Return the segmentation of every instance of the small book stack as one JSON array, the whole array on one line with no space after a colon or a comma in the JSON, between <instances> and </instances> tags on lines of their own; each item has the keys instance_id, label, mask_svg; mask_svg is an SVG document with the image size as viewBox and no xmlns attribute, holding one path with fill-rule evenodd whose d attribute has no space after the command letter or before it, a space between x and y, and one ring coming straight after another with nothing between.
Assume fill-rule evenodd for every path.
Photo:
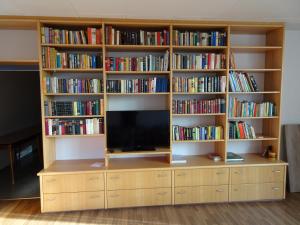
<instances>
[{"instance_id":1,"label":"small book stack","mask_svg":"<svg viewBox=\"0 0 300 225\"><path fill-rule=\"evenodd\" d=\"M54 77L45 77L44 80L44 86L47 94L48 93L103 93L103 80L92 78L94 79L66 79Z\"/></svg>"},{"instance_id":2,"label":"small book stack","mask_svg":"<svg viewBox=\"0 0 300 225\"><path fill-rule=\"evenodd\" d=\"M46 135L50 136L57 135L86 135L99 134L103 134L104 132L104 119L102 118L94 118L92 119L78 119L74 120L62 119L46 119L45 122Z\"/></svg>"},{"instance_id":3,"label":"small book stack","mask_svg":"<svg viewBox=\"0 0 300 225\"><path fill-rule=\"evenodd\" d=\"M44 101L45 116L83 116L90 115L88 116L97 115L104 115L104 103L103 99L99 99L101 100L80 101Z\"/></svg>"},{"instance_id":4,"label":"small book stack","mask_svg":"<svg viewBox=\"0 0 300 225\"><path fill-rule=\"evenodd\" d=\"M240 101L236 98L230 97L229 102L229 117L271 117L276 115L276 108L274 103L270 102L265 102L259 103L244 101Z\"/></svg>"},{"instance_id":5,"label":"small book stack","mask_svg":"<svg viewBox=\"0 0 300 225\"><path fill-rule=\"evenodd\" d=\"M169 67L169 54L167 51L165 54L161 56L151 55L147 55L143 57L106 57L105 62L105 67L107 71L168 71Z\"/></svg>"},{"instance_id":6,"label":"small book stack","mask_svg":"<svg viewBox=\"0 0 300 225\"><path fill-rule=\"evenodd\" d=\"M229 74L229 78L230 90L232 92L256 92L258 91L258 87L256 82L253 76L250 76L246 73L239 73L231 71Z\"/></svg>"},{"instance_id":7,"label":"small book stack","mask_svg":"<svg viewBox=\"0 0 300 225\"><path fill-rule=\"evenodd\" d=\"M154 78L135 79L125 80L107 80L107 92L110 93L152 93L165 92L169 92L169 83L167 78L159 78L154 77Z\"/></svg>"},{"instance_id":8,"label":"small book stack","mask_svg":"<svg viewBox=\"0 0 300 225\"><path fill-rule=\"evenodd\" d=\"M173 53L172 60L173 69L186 69L195 70L208 69L212 70L217 69L224 69L226 66L226 58L225 54L217 53L207 53L193 54Z\"/></svg>"},{"instance_id":9,"label":"small book stack","mask_svg":"<svg viewBox=\"0 0 300 225\"><path fill-rule=\"evenodd\" d=\"M229 121L229 138L232 139L255 139L256 137L255 131L253 127L249 124L245 122L239 121L240 122L235 121L231 121L230 123Z\"/></svg>"},{"instance_id":10,"label":"small book stack","mask_svg":"<svg viewBox=\"0 0 300 225\"><path fill-rule=\"evenodd\" d=\"M173 77L173 92L196 93L211 92L225 92L226 88L226 76L205 76L203 77Z\"/></svg>"},{"instance_id":11,"label":"small book stack","mask_svg":"<svg viewBox=\"0 0 300 225\"><path fill-rule=\"evenodd\" d=\"M172 105L172 110L174 114L200 114L219 113L225 113L225 99L218 99L206 100L194 99L191 99L187 100L173 100Z\"/></svg>"},{"instance_id":12,"label":"small book stack","mask_svg":"<svg viewBox=\"0 0 300 225\"><path fill-rule=\"evenodd\" d=\"M169 45L169 31L165 29L161 31L156 31L134 30L123 30L117 29L111 26L106 26L105 29L105 36L106 44L113 45Z\"/></svg>"},{"instance_id":13,"label":"small book stack","mask_svg":"<svg viewBox=\"0 0 300 225\"><path fill-rule=\"evenodd\" d=\"M223 127L221 126L206 126L200 127L202 126L192 127L186 127L175 125L173 125L173 139L174 141L193 140L195 141L200 140L219 140L223 138Z\"/></svg>"}]
</instances>

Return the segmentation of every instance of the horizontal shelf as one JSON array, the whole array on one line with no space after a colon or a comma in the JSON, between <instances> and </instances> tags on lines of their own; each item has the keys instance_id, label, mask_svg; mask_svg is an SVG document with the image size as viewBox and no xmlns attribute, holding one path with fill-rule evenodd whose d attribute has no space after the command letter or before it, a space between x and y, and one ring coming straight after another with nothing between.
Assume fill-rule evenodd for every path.
<instances>
[{"instance_id":1,"label":"horizontal shelf","mask_svg":"<svg viewBox=\"0 0 300 225\"><path fill-rule=\"evenodd\" d=\"M102 49L102 44L98 45L100 44L92 44L94 45L90 44L41 44L42 47L46 47L61 48L68 48L77 49L75 48L82 49Z\"/></svg>"},{"instance_id":2,"label":"horizontal shelf","mask_svg":"<svg viewBox=\"0 0 300 225\"><path fill-rule=\"evenodd\" d=\"M72 137L102 137L106 135L103 134L85 134L81 135L46 135L47 138L57 138Z\"/></svg>"},{"instance_id":3,"label":"horizontal shelf","mask_svg":"<svg viewBox=\"0 0 300 225\"><path fill-rule=\"evenodd\" d=\"M223 113L204 113L206 114L202 113L204 114L171 114L174 116L178 117L193 116L224 116L227 114Z\"/></svg>"},{"instance_id":4,"label":"horizontal shelf","mask_svg":"<svg viewBox=\"0 0 300 225\"><path fill-rule=\"evenodd\" d=\"M225 72L228 70L226 69L172 69L173 72L183 72L188 73L203 72Z\"/></svg>"},{"instance_id":5,"label":"horizontal shelf","mask_svg":"<svg viewBox=\"0 0 300 225\"><path fill-rule=\"evenodd\" d=\"M186 51L204 50L222 50L227 49L227 46L185 46L173 45L173 50Z\"/></svg>"},{"instance_id":6,"label":"horizontal shelf","mask_svg":"<svg viewBox=\"0 0 300 225\"><path fill-rule=\"evenodd\" d=\"M120 96L125 95L123 96L130 95L168 95L171 93L167 92L158 92L156 93L107 93L107 95L113 95L111 96L116 95L118 96L122 95Z\"/></svg>"},{"instance_id":7,"label":"horizontal shelf","mask_svg":"<svg viewBox=\"0 0 300 225\"><path fill-rule=\"evenodd\" d=\"M246 139L228 139L229 142L238 142L253 141L266 141L277 140L278 138L267 136L260 135L256 134L256 137L258 138Z\"/></svg>"},{"instance_id":8,"label":"horizontal shelf","mask_svg":"<svg viewBox=\"0 0 300 225\"><path fill-rule=\"evenodd\" d=\"M218 142L222 142L226 141L223 139L219 139L221 140L174 140L171 142L176 143L209 143Z\"/></svg>"},{"instance_id":9,"label":"horizontal shelf","mask_svg":"<svg viewBox=\"0 0 300 225\"><path fill-rule=\"evenodd\" d=\"M25 60L0 60L0 65L4 65L11 66L15 65L20 66L24 65L27 66L33 65L37 65L39 64L39 60L27 60L23 59Z\"/></svg>"},{"instance_id":10,"label":"horizontal shelf","mask_svg":"<svg viewBox=\"0 0 300 225\"><path fill-rule=\"evenodd\" d=\"M64 118L100 118L105 116L103 115L80 115L76 116L45 116L45 119L49 119Z\"/></svg>"},{"instance_id":11,"label":"horizontal shelf","mask_svg":"<svg viewBox=\"0 0 300 225\"><path fill-rule=\"evenodd\" d=\"M283 48L280 46L231 46L231 48L230 48L232 52L264 52L276 50L280 50Z\"/></svg>"},{"instance_id":12,"label":"horizontal shelf","mask_svg":"<svg viewBox=\"0 0 300 225\"><path fill-rule=\"evenodd\" d=\"M104 95L104 93L44 93L45 96L100 96Z\"/></svg>"},{"instance_id":13,"label":"horizontal shelf","mask_svg":"<svg viewBox=\"0 0 300 225\"><path fill-rule=\"evenodd\" d=\"M282 70L280 69L262 69L264 68L260 69L258 69L252 68L254 69L246 68L239 68L235 69L230 69L230 71L245 72L279 72Z\"/></svg>"},{"instance_id":14,"label":"horizontal shelf","mask_svg":"<svg viewBox=\"0 0 300 225\"><path fill-rule=\"evenodd\" d=\"M172 92L172 94L177 95L213 95L220 94L218 95L226 94L226 92Z\"/></svg>"},{"instance_id":15,"label":"horizontal shelf","mask_svg":"<svg viewBox=\"0 0 300 225\"><path fill-rule=\"evenodd\" d=\"M248 120L263 119L277 119L280 117L276 116L271 116L269 117L232 117L227 119L230 120Z\"/></svg>"},{"instance_id":16,"label":"horizontal shelf","mask_svg":"<svg viewBox=\"0 0 300 225\"><path fill-rule=\"evenodd\" d=\"M111 156L118 156L135 155L166 155L171 154L171 153L170 149L155 149L157 150L149 151L142 151L144 150L138 151L132 151L124 152L120 150L118 151L113 152L107 151L106 155Z\"/></svg>"},{"instance_id":17,"label":"horizontal shelf","mask_svg":"<svg viewBox=\"0 0 300 225\"><path fill-rule=\"evenodd\" d=\"M42 70L46 72L103 72L103 69L102 68L92 69L75 69L77 68L72 69L66 68L62 69L58 68L43 68Z\"/></svg>"},{"instance_id":18,"label":"horizontal shelf","mask_svg":"<svg viewBox=\"0 0 300 225\"><path fill-rule=\"evenodd\" d=\"M170 74L170 71L106 71L106 74L130 74L134 75L141 74L141 75L145 74L154 75L159 74L157 75L162 74L162 75L166 74Z\"/></svg>"},{"instance_id":19,"label":"horizontal shelf","mask_svg":"<svg viewBox=\"0 0 300 225\"><path fill-rule=\"evenodd\" d=\"M168 45L105 45L105 47L107 50L120 51L158 51L167 50L171 47Z\"/></svg>"},{"instance_id":20,"label":"horizontal shelf","mask_svg":"<svg viewBox=\"0 0 300 225\"><path fill-rule=\"evenodd\" d=\"M260 91L258 92L229 92L227 93L233 95L236 94L280 94L280 91Z\"/></svg>"}]
</instances>

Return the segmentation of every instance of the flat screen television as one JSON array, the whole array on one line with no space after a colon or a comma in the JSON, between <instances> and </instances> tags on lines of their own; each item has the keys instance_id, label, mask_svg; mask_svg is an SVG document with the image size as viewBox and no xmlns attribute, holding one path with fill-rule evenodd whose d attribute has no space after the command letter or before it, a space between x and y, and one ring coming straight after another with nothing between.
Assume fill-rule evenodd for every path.
<instances>
[{"instance_id":1,"label":"flat screen television","mask_svg":"<svg viewBox=\"0 0 300 225\"><path fill-rule=\"evenodd\" d=\"M158 147L170 147L170 112L167 110L144 110L142 111L107 111L107 147L110 149L119 149L123 151L155 150Z\"/></svg>"}]
</instances>

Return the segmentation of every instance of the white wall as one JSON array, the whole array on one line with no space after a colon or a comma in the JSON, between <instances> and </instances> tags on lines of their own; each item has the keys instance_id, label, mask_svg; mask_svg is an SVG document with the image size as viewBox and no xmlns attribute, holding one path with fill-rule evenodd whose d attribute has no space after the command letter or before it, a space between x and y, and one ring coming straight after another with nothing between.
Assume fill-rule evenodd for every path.
<instances>
[{"instance_id":1,"label":"white wall","mask_svg":"<svg viewBox=\"0 0 300 225\"><path fill-rule=\"evenodd\" d=\"M300 64L300 59L299 55L300 49L300 30L286 30L285 37L285 50L283 78L282 95L282 106L281 110L282 119L281 123L283 124L300 123L300 97L299 93L300 83L300 72L299 68Z\"/></svg>"}]
</instances>

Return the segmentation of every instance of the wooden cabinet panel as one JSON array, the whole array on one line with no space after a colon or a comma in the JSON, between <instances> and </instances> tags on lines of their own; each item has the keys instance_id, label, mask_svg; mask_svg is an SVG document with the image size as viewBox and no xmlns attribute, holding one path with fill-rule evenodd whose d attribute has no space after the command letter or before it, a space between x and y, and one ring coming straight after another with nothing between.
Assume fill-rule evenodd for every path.
<instances>
[{"instance_id":1,"label":"wooden cabinet panel","mask_svg":"<svg viewBox=\"0 0 300 225\"><path fill-rule=\"evenodd\" d=\"M86 192L70 193L48 194L44 194L43 199L43 212L65 211L80 210L82 210L104 208L104 191L101 191L97 192Z\"/></svg>"},{"instance_id":2,"label":"wooden cabinet panel","mask_svg":"<svg viewBox=\"0 0 300 225\"><path fill-rule=\"evenodd\" d=\"M107 190L131 189L146 188L152 188L171 187L171 171L169 170L159 170L155 171L142 171L130 172L126 171L122 172L108 172L107 175Z\"/></svg>"},{"instance_id":3,"label":"wooden cabinet panel","mask_svg":"<svg viewBox=\"0 0 300 225\"><path fill-rule=\"evenodd\" d=\"M229 184L229 168L210 168L208 169L180 169L175 171L175 187L193 186L210 185L216 185Z\"/></svg>"},{"instance_id":4,"label":"wooden cabinet panel","mask_svg":"<svg viewBox=\"0 0 300 225\"><path fill-rule=\"evenodd\" d=\"M261 183L270 183L283 182L284 180L284 166L261 166L259 167L239 167L231 168L231 183L234 184L242 184Z\"/></svg>"},{"instance_id":5,"label":"wooden cabinet panel","mask_svg":"<svg viewBox=\"0 0 300 225\"><path fill-rule=\"evenodd\" d=\"M284 197L284 183L263 183L261 184L244 184L232 185L231 188L231 194L230 201L247 201L275 199L283 199Z\"/></svg>"},{"instance_id":6,"label":"wooden cabinet panel","mask_svg":"<svg viewBox=\"0 0 300 225\"><path fill-rule=\"evenodd\" d=\"M107 196L108 208L130 207L143 206L164 205L168 205L172 204L171 197L171 188L156 188L154 189L147 189L125 190L119 190L109 191L107 192Z\"/></svg>"},{"instance_id":7,"label":"wooden cabinet panel","mask_svg":"<svg viewBox=\"0 0 300 225\"><path fill-rule=\"evenodd\" d=\"M104 177L103 173L91 173L89 174L79 174L57 175L47 175L43 176L43 193L53 193L70 192L93 191L97 191L104 190Z\"/></svg>"},{"instance_id":8,"label":"wooden cabinet panel","mask_svg":"<svg viewBox=\"0 0 300 225\"><path fill-rule=\"evenodd\" d=\"M203 186L185 187L181 187L175 188L175 204L180 204L199 203L220 202L227 202L228 200L228 185L221 185L217 186Z\"/></svg>"}]
</instances>

